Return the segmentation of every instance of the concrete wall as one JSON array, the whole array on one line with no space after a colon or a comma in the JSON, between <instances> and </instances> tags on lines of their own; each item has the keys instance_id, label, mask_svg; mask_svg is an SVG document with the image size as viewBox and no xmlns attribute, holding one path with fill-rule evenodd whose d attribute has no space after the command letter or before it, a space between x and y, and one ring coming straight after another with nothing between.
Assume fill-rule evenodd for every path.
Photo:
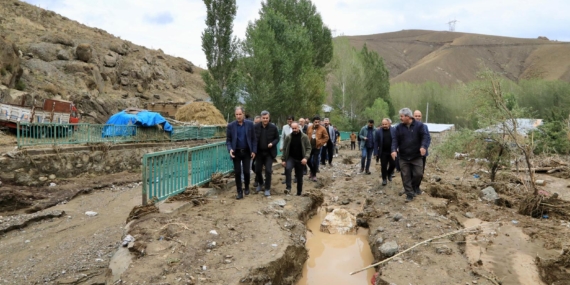
<instances>
[{"instance_id":1,"label":"concrete wall","mask_svg":"<svg viewBox=\"0 0 570 285\"><path fill-rule=\"evenodd\" d=\"M129 170L140 172L143 155L147 153L184 147L190 147L207 143L203 141L188 141L179 143L145 144L103 145L71 147L60 149L45 149L23 150L19 152L13 152L0 158L0 180L28 186L38 186L45 185L60 178L69 178L81 175L100 175L114 173Z\"/></svg>"}]
</instances>

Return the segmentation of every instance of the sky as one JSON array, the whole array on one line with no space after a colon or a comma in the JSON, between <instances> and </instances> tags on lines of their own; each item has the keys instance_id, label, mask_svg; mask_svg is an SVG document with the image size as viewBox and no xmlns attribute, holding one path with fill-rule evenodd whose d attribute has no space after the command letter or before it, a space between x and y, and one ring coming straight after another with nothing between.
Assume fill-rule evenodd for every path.
<instances>
[{"instance_id":1,"label":"sky","mask_svg":"<svg viewBox=\"0 0 570 285\"><path fill-rule=\"evenodd\" d=\"M564 0L412 0L313 0L326 25L333 31L333 35L363 35L390 32L411 29L418 29L444 31L449 29L448 21L457 20L454 31L524 38L536 38L544 35L551 40L570 41L570 1ZM26 2L57 13L86 25L99 28L121 38L152 49L161 49L168 54L182 57L203 68L206 68L206 60L201 47L201 35L205 27L206 8L201 0L64 0L23 0ZM237 0L238 9L234 25L234 35L241 39L245 38L245 31L248 24L258 18L262 0Z\"/></svg>"}]
</instances>

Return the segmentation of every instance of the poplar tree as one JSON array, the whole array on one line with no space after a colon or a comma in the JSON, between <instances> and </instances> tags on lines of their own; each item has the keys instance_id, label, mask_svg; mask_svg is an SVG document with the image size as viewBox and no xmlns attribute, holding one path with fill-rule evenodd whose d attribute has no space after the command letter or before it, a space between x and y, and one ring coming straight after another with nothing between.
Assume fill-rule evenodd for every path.
<instances>
[{"instance_id":1,"label":"poplar tree","mask_svg":"<svg viewBox=\"0 0 570 285\"><path fill-rule=\"evenodd\" d=\"M235 0L204 0L207 10L207 16L205 22L207 27L202 34L202 49L206 55L207 63L207 71L202 72L201 76L205 84L205 90L210 97L214 105L225 115L233 112L233 109L237 103L239 91L239 76L237 70L238 54L237 50L238 42L236 38L232 36L233 30L233 22L236 16L237 8Z\"/></svg>"}]
</instances>

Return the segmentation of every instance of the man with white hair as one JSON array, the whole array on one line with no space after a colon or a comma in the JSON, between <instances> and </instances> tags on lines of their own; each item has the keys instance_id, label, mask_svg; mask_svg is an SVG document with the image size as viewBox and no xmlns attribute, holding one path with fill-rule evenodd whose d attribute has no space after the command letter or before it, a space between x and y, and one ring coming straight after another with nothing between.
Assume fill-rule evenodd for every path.
<instances>
[{"instance_id":1,"label":"man with white hair","mask_svg":"<svg viewBox=\"0 0 570 285\"><path fill-rule=\"evenodd\" d=\"M399 111L401 124L395 128L395 137L392 139L391 156L395 160L399 150L401 175L407 202L411 202L418 193L414 190L419 189L419 184L423 174L423 161L422 157L425 155L429 145L429 134L424 127L423 123L415 120L411 111L409 108L404 108Z\"/></svg>"}]
</instances>

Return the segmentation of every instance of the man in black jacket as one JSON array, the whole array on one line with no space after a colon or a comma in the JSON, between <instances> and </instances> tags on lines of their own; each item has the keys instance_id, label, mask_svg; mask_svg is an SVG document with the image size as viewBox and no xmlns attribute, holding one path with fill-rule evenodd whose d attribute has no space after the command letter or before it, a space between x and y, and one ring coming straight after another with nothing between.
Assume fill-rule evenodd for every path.
<instances>
[{"instance_id":1,"label":"man in black jacket","mask_svg":"<svg viewBox=\"0 0 570 285\"><path fill-rule=\"evenodd\" d=\"M260 192L264 181L262 173L263 166L265 166L265 196L271 196L270 192L272 172L272 164L277 155L277 145L279 141L279 135L277 127L273 124L269 123L270 119L270 115L268 111L261 111L261 123L256 124L254 127L255 135L257 139L258 152L256 158L256 176L258 184L256 188L256 193Z\"/></svg>"},{"instance_id":2,"label":"man in black jacket","mask_svg":"<svg viewBox=\"0 0 570 285\"><path fill-rule=\"evenodd\" d=\"M406 202L412 201L416 194L414 189L419 189L419 185L423 174L423 161L422 157L425 155L429 145L429 134L424 126L421 122L415 120L411 111L409 108L404 108L399 111L401 123L395 129L395 136L392 140L391 154L393 159L395 160L399 150L401 175L406 196Z\"/></svg>"},{"instance_id":3,"label":"man in black jacket","mask_svg":"<svg viewBox=\"0 0 570 285\"><path fill-rule=\"evenodd\" d=\"M286 170L286 187L285 194L290 194L291 190L291 173L294 168L295 172L295 176L297 180L297 196L301 196L303 184L303 179L302 179L304 167L306 165L311 153L311 144L309 138L300 129L300 125L294 121L291 125L292 133L285 138L283 146L282 163L283 166Z\"/></svg>"}]
</instances>

